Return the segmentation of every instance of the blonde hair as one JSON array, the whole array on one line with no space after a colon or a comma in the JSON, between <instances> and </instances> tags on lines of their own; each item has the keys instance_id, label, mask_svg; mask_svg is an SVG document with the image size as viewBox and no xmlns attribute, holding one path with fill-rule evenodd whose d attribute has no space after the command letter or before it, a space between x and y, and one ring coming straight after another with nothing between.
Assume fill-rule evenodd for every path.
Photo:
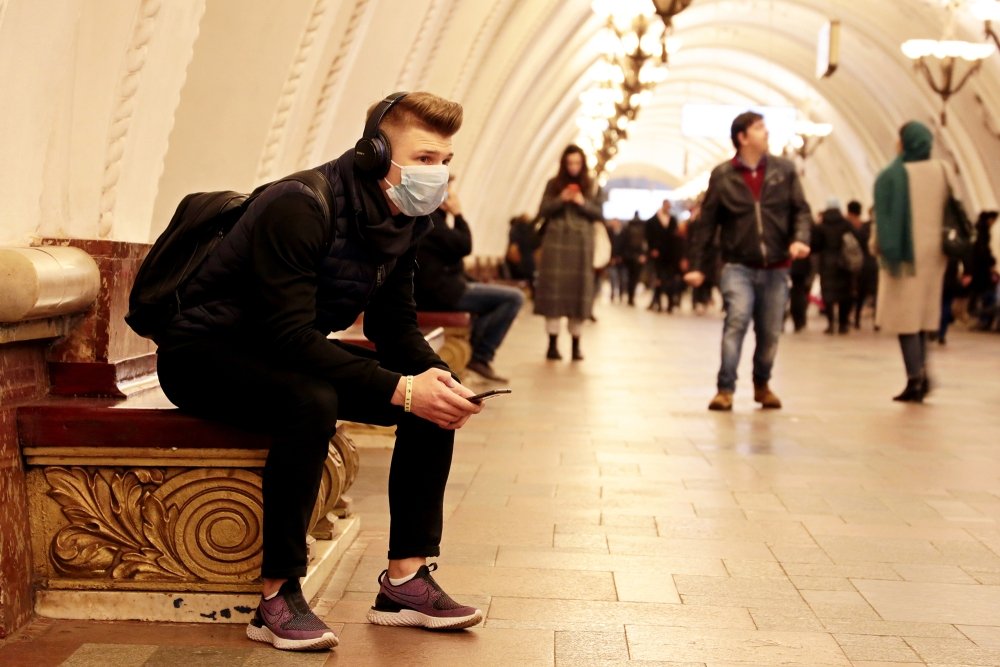
<instances>
[{"instance_id":1,"label":"blonde hair","mask_svg":"<svg viewBox=\"0 0 1000 667\"><path fill-rule=\"evenodd\" d=\"M413 92L400 99L387 113L383 119L380 128L388 134L405 127L414 126L437 133L445 137L451 137L460 129L463 119L463 109L461 105L428 92ZM379 102L369 106L366 116L366 121L370 119Z\"/></svg>"}]
</instances>

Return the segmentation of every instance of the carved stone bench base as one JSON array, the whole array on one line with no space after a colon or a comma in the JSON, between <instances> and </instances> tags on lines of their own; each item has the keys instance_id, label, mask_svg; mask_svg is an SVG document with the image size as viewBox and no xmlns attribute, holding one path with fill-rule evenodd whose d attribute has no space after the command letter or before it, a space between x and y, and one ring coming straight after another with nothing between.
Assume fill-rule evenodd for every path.
<instances>
[{"instance_id":1,"label":"carved stone bench base","mask_svg":"<svg viewBox=\"0 0 1000 667\"><path fill-rule=\"evenodd\" d=\"M233 592L194 592L186 589L175 592L131 590L103 591L50 588L36 591L35 611L38 615L51 618L90 620L131 620L168 622L249 623L259 599L259 593ZM309 600L318 593L360 531L360 517L353 516L336 522L336 532L331 540L318 540L311 545L310 550L313 557L302 585L304 596ZM59 585L59 581L51 581L49 585Z\"/></svg>"},{"instance_id":2,"label":"carved stone bench base","mask_svg":"<svg viewBox=\"0 0 1000 667\"><path fill-rule=\"evenodd\" d=\"M271 437L150 405L156 396L105 405L94 400L61 399L18 409L19 434L25 459L37 614L66 618L246 621L242 609L255 607L260 585L258 577L262 558L261 476ZM359 464L358 451L347 435L338 432L331 440L310 524L309 587L314 594L359 530L357 520L350 518L350 499L343 496L356 477Z\"/></svg>"}]
</instances>

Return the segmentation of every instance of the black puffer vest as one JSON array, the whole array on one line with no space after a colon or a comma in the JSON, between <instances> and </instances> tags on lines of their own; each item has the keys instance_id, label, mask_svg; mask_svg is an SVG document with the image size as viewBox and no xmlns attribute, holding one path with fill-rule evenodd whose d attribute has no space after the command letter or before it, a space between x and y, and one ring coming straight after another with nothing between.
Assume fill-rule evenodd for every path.
<instances>
[{"instance_id":1,"label":"black puffer vest","mask_svg":"<svg viewBox=\"0 0 1000 667\"><path fill-rule=\"evenodd\" d=\"M398 258L411 249L430 230L431 224L428 217L415 218L412 229L403 230L391 216L376 183L365 186L355 179L352 149L340 157L316 168L328 178L334 197L328 234L329 251L317 269L318 281L315 328L325 334L349 327L363 311L380 285L394 268ZM288 192L303 192L314 199L314 193L300 181L284 181L269 187L256 198L236 225L191 279L182 296L182 304L198 304L182 308L168 329L160 347L207 335L225 335L252 324L248 319L252 301L253 271L252 241L254 226L270 202ZM251 331L242 330L241 334L254 335ZM323 216L317 204L316 215Z\"/></svg>"}]
</instances>

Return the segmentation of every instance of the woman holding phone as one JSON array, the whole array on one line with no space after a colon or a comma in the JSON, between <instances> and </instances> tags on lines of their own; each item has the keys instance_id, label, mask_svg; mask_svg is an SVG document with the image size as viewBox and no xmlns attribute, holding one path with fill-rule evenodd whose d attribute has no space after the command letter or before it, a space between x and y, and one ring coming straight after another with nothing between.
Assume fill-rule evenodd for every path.
<instances>
[{"instance_id":1,"label":"woman holding phone","mask_svg":"<svg viewBox=\"0 0 1000 667\"><path fill-rule=\"evenodd\" d=\"M545 317L549 343L546 358L550 360L562 359L557 342L561 327L561 318L566 317L572 341L572 360L583 360L580 344L583 321L591 317L594 284L593 275L594 236L593 223L602 220L602 210L597 190L590 176L582 148L570 144L562 152L558 174L547 182L538 213L545 221L541 229L541 252L536 283L534 312Z\"/></svg>"}]
</instances>

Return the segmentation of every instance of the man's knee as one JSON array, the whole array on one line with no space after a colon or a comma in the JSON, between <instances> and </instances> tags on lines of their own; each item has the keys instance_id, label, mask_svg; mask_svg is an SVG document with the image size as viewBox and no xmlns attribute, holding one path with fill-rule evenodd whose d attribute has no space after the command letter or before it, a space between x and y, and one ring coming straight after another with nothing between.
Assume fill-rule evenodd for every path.
<instances>
[{"instance_id":1,"label":"man's knee","mask_svg":"<svg viewBox=\"0 0 1000 667\"><path fill-rule=\"evenodd\" d=\"M752 317L752 311L748 304L745 300L726 298L724 301L724 306L725 314L724 327L726 331L733 331L746 332L749 328Z\"/></svg>"},{"instance_id":2,"label":"man's knee","mask_svg":"<svg viewBox=\"0 0 1000 667\"><path fill-rule=\"evenodd\" d=\"M523 293L520 289L514 288L508 288L508 301L511 305L512 310L519 311L525 302L525 298Z\"/></svg>"},{"instance_id":3,"label":"man's knee","mask_svg":"<svg viewBox=\"0 0 1000 667\"><path fill-rule=\"evenodd\" d=\"M308 433L334 433L338 417L339 405L338 396L334 387L324 381L318 380L305 380L298 384L290 391L287 418L292 421L291 426L296 431Z\"/></svg>"}]
</instances>

